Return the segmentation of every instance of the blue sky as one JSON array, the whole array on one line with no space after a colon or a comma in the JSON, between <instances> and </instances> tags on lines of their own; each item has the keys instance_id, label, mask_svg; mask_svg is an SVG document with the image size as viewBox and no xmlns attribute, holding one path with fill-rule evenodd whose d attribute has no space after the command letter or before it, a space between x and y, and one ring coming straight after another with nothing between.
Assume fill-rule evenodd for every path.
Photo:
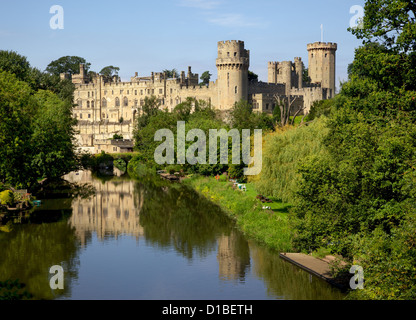
<instances>
[{"instance_id":1,"label":"blue sky","mask_svg":"<svg viewBox=\"0 0 416 320\"><path fill-rule=\"evenodd\" d=\"M350 8L355 5L364 5L364 0L295 0L289 1L269 0L165 0L143 1L139 0L101 1L56 0L12 1L0 0L0 49L16 51L27 57L32 66L44 70L51 61L67 55L81 56L91 63L91 70L98 71L109 65L118 66L123 81L128 81L135 71L142 76L168 69L187 70L187 66L192 66L192 71L200 75L208 69L213 75L211 81L217 78L215 63L218 40L244 40L246 49L250 50L250 69L259 75L260 80L267 81L267 62L292 60L299 55L307 66L306 44L321 40L321 23L324 27L324 42L338 42L336 83L347 78L347 66L353 59L355 49L362 43L346 30L354 14L350 13ZM60 5L64 10L64 29L51 29L50 21L53 16L49 11L52 5Z\"/></svg>"}]
</instances>

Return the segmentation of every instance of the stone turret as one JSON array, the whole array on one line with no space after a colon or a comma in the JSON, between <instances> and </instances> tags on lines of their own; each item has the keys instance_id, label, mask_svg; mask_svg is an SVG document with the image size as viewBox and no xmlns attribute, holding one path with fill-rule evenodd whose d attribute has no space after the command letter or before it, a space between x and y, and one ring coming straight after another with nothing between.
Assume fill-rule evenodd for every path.
<instances>
[{"instance_id":1,"label":"stone turret","mask_svg":"<svg viewBox=\"0 0 416 320\"><path fill-rule=\"evenodd\" d=\"M247 100L248 98L248 79L249 57L249 51L244 49L244 42L242 41L230 40L232 41L222 41L218 42L218 58L216 59L216 63L218 74L218 86L219 90L218 95L219 99L218 104L219 109L229 109L233 107L235 103L242 99Z\"/></svg>"},{"instance_id":2,"label":"stone turret","mask_svg":"<svg viewBox=\"0 0 416 320\"><path fill-rule=\"evenodd\" d=\"M328 43L320 42L315 42L307 45L308 55L309 61L308 70L310 78L312 83L320 83L322 88L327 88L331 90L330 97L333 97L335 94L335 74L336 56L337 44L329 42Z\"/></svg>"}]
</instances>

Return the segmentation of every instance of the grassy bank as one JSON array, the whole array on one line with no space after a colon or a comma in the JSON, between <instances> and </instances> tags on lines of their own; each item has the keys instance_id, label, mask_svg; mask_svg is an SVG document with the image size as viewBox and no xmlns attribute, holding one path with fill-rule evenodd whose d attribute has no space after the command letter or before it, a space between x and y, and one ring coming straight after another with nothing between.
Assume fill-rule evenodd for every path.
<instances>
[{"instance_id":1,"label":"grassy bank","mask_svg":"<svg viewBox=\"0 0 416 320\"><path fill-rule=\"evenodd\" d=\"M291 250L292 231L289 224L288 213L290 205L275 201L272 203L263 203L255 197L258 195L251 184L246 184L248 191L241 191L237 189L233 189L233 183L217 181L214 177L208 177L194 176L183 181L192 187L198 192L224 209L228 216L234 219L240 230L248 237L273 249L281 251L287 251ZM267 206L271 208L264 210L263 206Z\"/></svg>"}]
</instances>

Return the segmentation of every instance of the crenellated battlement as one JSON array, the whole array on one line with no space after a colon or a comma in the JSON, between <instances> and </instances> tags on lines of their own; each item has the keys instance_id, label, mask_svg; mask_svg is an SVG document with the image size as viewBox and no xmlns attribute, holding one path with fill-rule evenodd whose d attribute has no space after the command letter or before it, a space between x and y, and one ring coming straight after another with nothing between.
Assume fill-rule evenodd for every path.
<instances>
[{"instance_id":1,"label":"crenellated battlement","mask_svg":"<svg viewBox=\"0 0 416 320\"><path fill-rule=\"evenodd\" d=\"M316 43L307 44L307 48L308 52L310 50L337 50L337 45L336 43L328 42L327 43L323 42L314 42Z\"/></svg>"},{"instance_id":2,"label":"crenellated battlement","mask_svg":"<svg viewBox=\"0 0 416 320\"><path fill-rule=\"evenodd\" d=\"M218 43L218 47L233 46L243 46L244 48L244 41L238 40L227 40L225 41L219 41Z\"/></svg>"}]
</instances>

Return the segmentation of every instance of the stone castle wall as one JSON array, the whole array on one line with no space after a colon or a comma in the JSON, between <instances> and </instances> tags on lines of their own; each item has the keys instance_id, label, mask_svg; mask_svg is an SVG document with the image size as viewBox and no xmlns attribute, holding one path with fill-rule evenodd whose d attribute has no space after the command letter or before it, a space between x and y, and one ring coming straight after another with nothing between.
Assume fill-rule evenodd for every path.
<instances>
[{"instance_id":1,"label":"stone castle wall","mask_svg":"<svg viewBox=\"0 0 416 320\"><path fill-rule=\"evenodd\" d=\"M333 97L335 93L335 53L338 45L331 43L320 43L308 44L309 62L309 73L312 83L303 83L302 79L303 71L303 64L301 58L296 57L294 61L268 62L268 82L248 82L248 72L250 60L250 51L244 48L244 41L218 41L218 56L216 60L218 79L210 82L208 86L199 86L199 75L193 73L190 66L186 74L183 70L178 78L167 78L166 74L160 72L156 73L152 72L150 76L139 77L137 71L129 82L122 82L116 77L109 79L101 75L96 76L90 83L86 74L84 66L80 64L80 73L72 76L72 81L76 87L74 98L75 107L73 111L74 117L79 120L77 125L79 145L94 153L100 152L94 141L112 138L114 134L122 135L124 139L132 140L135 118L139 116L146 97L156 96L159 101L161 108L172 111L175 106L184 101L189 97L205 101L215 108L224 111L230 110L234 104L242 99L246 100L253 104L253 111L271 113L276 105L275 96L300 96L296 103L298 108L305 107L305 112L309 111L310 107L314 101ZM66 78L63 73L60 78Z\"/></svg>"}]
</instances>

